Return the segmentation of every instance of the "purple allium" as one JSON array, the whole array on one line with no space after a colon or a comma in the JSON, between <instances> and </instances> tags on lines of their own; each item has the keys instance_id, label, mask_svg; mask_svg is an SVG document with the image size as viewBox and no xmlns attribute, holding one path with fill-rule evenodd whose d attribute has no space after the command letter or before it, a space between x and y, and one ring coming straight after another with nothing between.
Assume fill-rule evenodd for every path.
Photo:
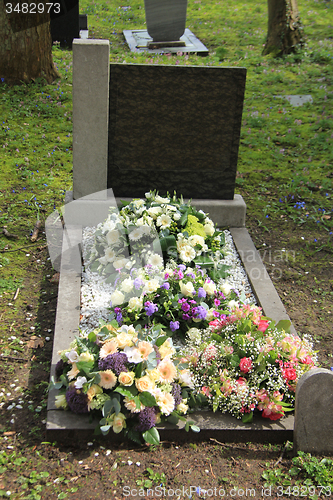
<instances>
[{"instance_id":1,"label":"purple allium","mask_svg":"<svg viewBox=\"0 0 333 500\"><path fill-rule=\"evenodd\" d=\"M140 432L144 432L155 426L156 422L156 415L155 408L153 407L145 407L144 409L137 414L139 422L135 427L135 430Z\"/></svg>"},{"instance_id":2,"label":"purple allium","mask_svg":"<svg viewBox=\"0 0 333 500\"><path fill-rule=\"evenodd\" d=\"M206 296L206 292L201 286L198 290L198 298L205 298Z\"/></svg>"},{"instance_id":3,"label":"purple allium","mask_svg":"<svg viewBox=\"0 0 333 500\"><path fill-rule=\"evenodd\" d=\"M88 397L85 393L80 390L77 390L74 386L70 386L67 390L66 395L66 401L71 411L78 414L88 413Z\"/></svg>"},{"instance_id":4,"label":"purple allium","mask_svg":"<svg viewBox=\"0 0 333 500\"><path fill-rule=\"evenodd\" d=\"M200 320L204 320L206 317L207 313L206 309L202 306L198 306L194 308L194 317L200 319Z\"/></svg>"},{"instance_id":5,"label":"purple allium","mask_svg":"<svg viewBox=\"0 0 333 500\"><path fill-rule=\"evenodd\" d=\"M179 329L180 323L179 325L179 321L170 321L170 328L172 332L173 332Z\"/></svg>"},{"instance_id":6,"label":"purple allium","mask_svg":"<svg viewBox=\"0 0 333 500\"><path fill-rule=\"evenodd\" d=\"M158 306L152 302L147 301L146 303L145 301L145 308L147 316L151 316L156 312L158 311Z\"/></svg>"},{"instance_id":7,"label":"purple allium","mask_svg":"<svg viewBox=\"0 0 333 500\"><path fill-rule=\"evenodd\" d=\"M176 383L171 383L172 387L171 394L174 398L175 402L175 408L180 404L182 400L181 393L182 392L180 384Z\"/></svg>"},{"instance_id":8,"label":"purple allium","mask_svg":"<svg viewBox=\"0 0 333 500\"><path fill-rule=\"evenodd\" d=\"M55 369L55 376L58 381L60 377L63 373L64 367L65 365L62 359L60 359L57 363Z\"/></svg>"},{"instance_id":9,"label":"purple allium","mask_svg":"<svg viewBox=\"0 0 333 500\"><path fill-rule=\"evenodd\" d=\"M98 365L99 370L103 371L108 370L112 370L118 377L121 372L127 372L128 370L126 364L128 361L127 355L123 352L117 352L113 354L110 354L104 358L99 360Z\"/></svg>"}]
</instances>

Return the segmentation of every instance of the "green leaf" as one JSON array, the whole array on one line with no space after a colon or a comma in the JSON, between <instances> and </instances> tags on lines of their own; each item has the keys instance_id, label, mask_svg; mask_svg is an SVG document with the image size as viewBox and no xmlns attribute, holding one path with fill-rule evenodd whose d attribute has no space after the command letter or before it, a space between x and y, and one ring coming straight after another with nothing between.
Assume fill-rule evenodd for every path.
<instances>
[{"instance_id":1,"label":"green leaf","mask_svg":"<svg viewBox=\"0 0 333 500\"><path fill-rule=\"evenodd\" d=\"M191 425L191 429L192 431L197 433L200 432L200 428L196 425Z\"/></svg>"},{"instance_id":2,"label":"green leaf","mask_svg":"<svg viewBox=\"0 0 333 500\"><path fill-rule=\"evenodd\" d=\"M91 271L91 272L95 272L97 271L99 266L100 266L100 262L97 260L95 260L92 264L91 263L89 267Z\"/></svg>"},{"instance_id":3,"label":"green leaf","mask_svg":"<svg viewBox=\"0 0 333 500\"><path fill-rule=\"evenodd\" d=\"M140 378L141 377L142 369L142 362L140 363L138 363L135 370L135 376L136 378Z\"/></svg>"},{"instance_id":4,"label":"green leaf","mask_svg":"<svg viewBox=\"0 0 333 500\"><path fill-rule=\"evenodd\" d=\"M114 408L114 406L112 400L107 400L104 405L103 410L102 408L102 413L104 417L108 416L112 411Z\"/></svg>"},{"instance_id":5,"label":"green leaf","mask_svg":"<svg viewBox=\"0 0 333 500\"><path fill-rule=\"evenodd\" d=\"M158 445L160 442L160 437L158 432L156 428L154 427L146 431L142 434L144 441L149 444Z\"/></svg>"},{"instance_id":6,"label":"green leaf","mask_svg":"<svg viewBox=\"0 0 333 500\"><path fill-rule=\"evenodd\" d=\"M116 415L118 415L121 410L121 406L119 400L115 397L114 396L111 400L111 402L113 405L113 407L115 411Z\"/></svg>"},{"instance_id":7,"label":"green leaf","mask_svg":"<svg viewBox=\"0 0 333 500\"><path fill-rule=\"evenodd\" d=\"M288 320L281 320L277 323L276 328L280 331L284 330L286 333L290 333L291 322Z\"/></svg>"},{"instance_id":8,"label":"green leaf","mask_svg":"<svg viewBox=\"0 0 333 500\"><path fill-rule=\"evenodd\" d=\"M168 252L168 249L172 249L177 248L177 243L175 237L172 235L168 235L170 236L160 238L160 242L162 251L164 252Z\"/></svg>"},{"instance_id":9,"label":"green leaf","mask_svg":"<svg viewBox=\"0 0 333 500\"><path fill-rule=\"evenodd\" d=\"M109 434L108 433L111 427L111 425L104 425L106 426L101 426L100 429L103 435Z\"/></svg>"},{"instance_id":10,"label":"green leaf","mask_svg":"<svg viewBox=\"0 0 333 500\"><path fill-rule=\"evenodd\" d=\"M166 336L161 336L163 337L159 337L156 341L155 343L157 347L159 347L169 338Z\"/></svg>"},{"instance_id":11,"label":"green leaf","mask_svg":"<svg viewBox=\"0 0 333 500\"><path fill-rule=\"evenodd\" d=\"M105 283L113 283L115 280L117 276L117 274L113 274L109 275L105 280Z\"/></svg>"},{"instance_id":12,"label":"green leaf","mask_svg":"<svg viewBox=\"0 0 333 500\"><path fill-rule=\"evenodd\" d=\"M156 401L155 397L150 393L147 391L145 391L139 394L139 398L141 402L144 406L151 407L155 406L157 404Z\"/></svg>"},{"instance_id":13,"label":"green leaf","mask_svg":"<svg viewBox=\"0 0 333 500\"><path fill-rule=\"evenodd\" d=\"M247 423L251 423L253 420L253 412L248 413L244 414L243 414L242 418L242 422Z\"/></svg>"},{"instance_id":14,"label":"green leaf","mask_svg":"<svg viewBox=\"0 0 333 500\"><path fill-rule=\"evenodd\" d=\"M96 340L96 335L93 330L92 332L90 332L88 336L88 340L91 342L95 342Z\"/></svg>"},{"instance_id":15,"label":"green leaf","mask_svg":"<svg viewBox=\"0 0 333 500\"><path fill-rule=\"evenodd\" d=\"M118 386L114 391L122 395L122 396L132 398L138 394L138 391L134 385L127 387L122 386Z\"/></svg>"},{"instance_id":16,"label":"green leaf","mask_svg":"<svg viewBox=\"0 0 333 500\"><path fill-rule=\"evenodd\" d=\"M167 419L167 421L173 425L177 425L177 424L179 421L179 417L177 415L171 414Z\"/></svg>"},{"instance_id":17,"label":"green leaf","mask_svg":"<svg viewBox=\"0 0 333 500\"><path fill-rule=\"evenodd\" d=\"M93 369L95 363L93 362L95 361L80 361L76 363L76 365L79 371L82 371L87 374Z\"/></svg>"}]
</instances>

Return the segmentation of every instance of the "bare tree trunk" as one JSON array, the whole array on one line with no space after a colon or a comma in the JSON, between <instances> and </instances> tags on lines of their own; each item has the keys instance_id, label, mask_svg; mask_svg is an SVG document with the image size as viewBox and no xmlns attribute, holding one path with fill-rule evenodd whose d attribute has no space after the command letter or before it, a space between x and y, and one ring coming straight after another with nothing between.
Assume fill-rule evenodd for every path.
<instances>
[{"instance_id":1,"label":"bare tree trunk","mask_svg":"<svg viewBox=\"0 0 333 500\"><path fill-rule=\"evenodd\" d=\"M268 32L265 46L263 51L263 55L272 54L275 56L279 56L295 52L304 45L303 30L300 18L297 4L297 0L268 0Z\"/></svg>"},{"instance_id":2,"label":"bare tree trunk","mask_svg":"<svg viewBox=\"0 0 333 500\"><path fill-rule=\"evenodd\" d=\"M45 14L38 14L22 13L21 8L23 4L20 2L20 12L6 12L9 8L7 3L0 1L0 75L1 81L10 84L17 84L23 82L28 83L39 77L45 78L49 84L60 76L53 64L52 53L52 42L50 32L50 16L45 8ZM19 2L12 1L13 9Z\"/></svg>"}]
</instances>

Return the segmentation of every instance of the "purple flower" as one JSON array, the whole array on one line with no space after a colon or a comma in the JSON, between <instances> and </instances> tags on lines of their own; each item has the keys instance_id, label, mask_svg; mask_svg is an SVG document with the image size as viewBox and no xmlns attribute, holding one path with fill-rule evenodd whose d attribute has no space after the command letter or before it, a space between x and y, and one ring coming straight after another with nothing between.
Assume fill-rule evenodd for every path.
<instances>
[{"instance_id":1,"label":"purple flower","mask_svg":"<svg viewBox=\"0 0 333 500\"><path fill-rule=\"evenodd\" d=\"M78 414L88 413L88 397L85 393L80 390L77 390L74 386L70 386L67 390L66 395L66 401L71 411Z\"/></svg>"},{"instance_id":2,"label":"purple flower","mask_svg":"<svg viewBox=\"0 0 333 500\"><path fill-rule=\"evenodd\" d=\"M206 317L207 313L206 309L202 306L198 306L194 308L194 317L200 319L200 320L204 320Z\"/></svg>"},{"instance_id":3,"label":"purple flower","mask_svg":"<svg viewBox=\"0 0 333 500\"><path fill-rule=\"evenodd\" d=\"M175 407L176 407L181 403L182 399L181 394L182 390L180 385L177 383L172 383L172 389L171 394L174 398L175 402Z\"/></svg>"},{"instance_id":4,"label":"purple flower","mask_svg":"<svg viewBox=\"0 0 333 500\"><path fill-rule=\"evenodd\" d=\"M98 365L99 370L104 371L108 369L114 371L117 376L122 372L127 372L128 370L126 363L128 363L127 355L123 352L117 352L113 354L110 354L104 358L99 360Z\"/></svg>"},{"instance_id":5,"label":"purple flower","mask_svg":"<svg viewBox=\"0 0 333 500\"><path fill-rule=\"evenodd\" d=\"M140 288L143 284L143 280L140 278L135 278L133 282L134 284L135 289L138 289L136 290L140 289Z\"/></svg>"},{"instance_id":6,"label":"purple flower","mask_svg":"<svg viewBox=\"0 0 333 500\"><path fill-rule=\"evenodd\" d=\"M135 426L135 430L139 432L144 432L155 426L156 422L156 415L155 408L153 407L146 407L136 415L138 415L138 417L139 423Z\"/></svg>"},{"instance_id":7,"label":"purple flower","mask_svg":"<svg viewBox=\"0 0 333 500\"><path fill-rule=\"evenodd\" d=\"M148 317L152 316L154 313L158 311L158 306L155 304L151 302L147 301L146 303L145 301L145 307L146 313Z\"/></svg>"},{"instance_id":8,"label":"purple flower","mask_svg":"<svg viewBox=\"0 0 333 500\"><path fill-rule=\"evenodd\" d=\"M190 306L187 302L183 302L181 307L182 311L186 313L190 310Z\"/></svg>"},{"instance_id":9,"label":"purple flower","mask_svg":"<svg viewBox=\"0 0 333 500\"><path fill-rule=\"evenodd\" d=\"M172 331L173 332L179 329L180 323L179 325L179 321L170 321L170 328Z\"/></svg>"},{"instance_id":10,"label":"purple flower","mask_svg":"<svg viewBox=\"0 0 333 500\"><path fill-rule=\"evenodd\" d=\"M185 271L186 270L186 266L183 264L179 264L178 267L181 271Z\"/></svg>"},{"instance_id":11,"label":"purple flower","mask_svg":"<svg viewBox=\"0 0 333 500\"><path fill-rule=\"evenodd\" d=\"M205 298L206 296L206 292L201 286L198 290L198 298Z\"/></svg>"},{"instance_id":12,"label":"purple flower","mask_svg":"<svg viewBox=\"0 0 333 500\"><path fill-rule=\"evenodd\" d=\"M115 310L116 316L116 320L118 323L120 327L122 324L122 311L120 307L115 307L114 312Z\"/></svg>"},{"instance_id":13,"label":"purple flower","mask_svg":"<svg viewBox=\"0 0 333 500\"><path fill-rule=\"evenodd\" d=\"M163 283L160 287L160 288L168 290L170 289L170 284L167 282Z\"/></svg>"},{"instance_id":14,"label":"purple flower","mask_svg":"<svg viewBox=\"0 0 333 500\"><path fill-rule=\"evenodd\" d=\"M194 281L196 278L196 277L194 273L193 272L190 272L186 273L186 276L188 276L192 278Z\"/></svg>"},{"instance_id":15,"label":"purple flower","mask_svg":"<svg viewBox=\"0 0 333 500\"><path fill-rule=\"evenodd\" d=\"M190 319L190 315L187 314L183 314L182 317L183 320L188 321Z\"/></svg>"},{"instance_id":16,"label":"purple flower","mask_svg":"<svg viewBox=\"0 0 333 500\"><path fill-rule=\"evenodd\" d=\"M215 307L218 307L220 304L220 300L216 298L215 297L214 302Z\"/></svg>"}]
</instances>

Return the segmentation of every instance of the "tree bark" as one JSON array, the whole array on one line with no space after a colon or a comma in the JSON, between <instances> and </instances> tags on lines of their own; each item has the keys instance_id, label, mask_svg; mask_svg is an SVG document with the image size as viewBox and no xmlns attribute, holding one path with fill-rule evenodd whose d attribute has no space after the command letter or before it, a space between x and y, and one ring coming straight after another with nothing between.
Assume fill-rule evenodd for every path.
<instances>
[{"instance_id":1,"label":"tree bark","mask_svg":"<svg viewBox=\"0 0 333 500\"><path fill-rule=\"evenodd\" d=\"M266 42L263 52L263 55L271 54L276 57L295 52L304 46L303 31L297 4L297 0L268 0L268 30Z\"/></svg>"},{"instance_id":2,"label":"tree bark","mask_svg":"<svg viewBox=\"0 0 333 500\"><path fill-rule=\"evenodd\" d=\"M52 42L50 32L50 15L46 13L46 7L44 14L39 14L21 13L22 2L17 0L8 0L8 3L0 0L0 74L1 82L9 84L29 83L37 78L44 78L49 84L60 76L53 64L52 53ZM18 3L20 6L20 12L5 12L10 9L5 5L11 3L13 9Z\"/></svg>"}]
</instances>

